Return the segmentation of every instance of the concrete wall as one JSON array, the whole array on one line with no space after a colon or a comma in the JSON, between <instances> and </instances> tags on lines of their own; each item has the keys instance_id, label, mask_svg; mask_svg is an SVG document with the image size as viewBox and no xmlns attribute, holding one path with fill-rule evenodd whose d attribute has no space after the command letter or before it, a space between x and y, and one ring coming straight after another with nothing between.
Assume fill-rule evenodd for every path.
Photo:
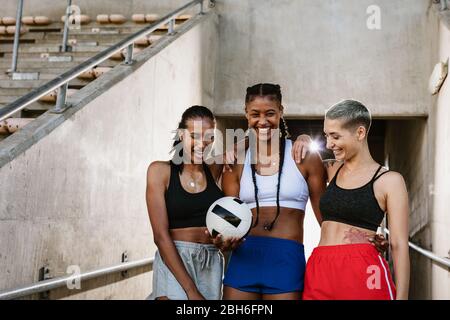
<instances>
[{"instance_id":1,"label":"concrete wall","mask_svg":"<svg viewBox=\"0 0 450 320\"><path fill-rule=\"evenodd\" d=\"M449 138L450 114L450 87L447 79L440 91L440 93L432 98L428 119L415 119L407 121L388 121L386 137L387 152L391 169L399 171L404 175L409 191L411 212L410 223L410 233L412 241L442 257L450 257L450 219L448 213L448 207L450 184L450 165L448 161L450 146ZM450 269L437 264L411 250L411 297L418 299L450 299ZM433 10L430 14L431 25L435 20L438 27L435 33L430 34L431 47L433 51L431 56L433 65L441 61L446 61L450 56L450 13L440 16Z\"/></svg>"},{"instance_id":2,"label":"concrete wall","mask_svg":"<svg viewBox=\"0 0 450 320\"><path fill-rule=\"evenodd\" d=\"M328 0L262 1L217 0L217 7L220 17L220 62L217 78L217 88L215 102L218 115L235 115L243 113L243 101L246 87L259 82L274 82L282 85L286 110L289 116L321 117L325 108L340 100L351 97L361 100L370 106L375 116L393 116L426 115L432 101L425 91L430 70L431 58L430 34L436 34L438 24L429 24L429 0L376 0L354 0L336 1ZM375 4L381 8L381 30L369 30L366 25L369 14L365 13L369 6Z\"/></svg>"},{"instance_id":3,"label":"concrete wall","mask_svg":"<svg viewBox=\"0 0 450 320\"><path fill-rule=\"evenodd\" d=\"M434 183L432 187L432 192L434 208L431 222L433 250L436 254L442 257L450 257L450 215L448 211L450 195L450 165L449 161L450 151L450 80L447 78L437 97L436 103L433 107L432 112L435 118L435 124L432 128L435 132L435 138L436 148L433 155L435 168ZM432 297L435 299L450 299L450 268L446 269L433 263L432 270ZM439 36L439 59L435 62L446 61L450 56L450 14L447 14L447 20L440 23Z\"/></svg>"},{"instance_id":4,"label":"concrete wall","mask_svg":"<svg viewBox=\"0 0 450 320\"><path fill-rule=\"evenodd\" d=\"M75 106L61 115L47 113L16 134L0 142L3 159L21 148L20 143L35 139L39 131L46 135L0 168L0 271L0 290L33 283L38 280L38 269L47 263L52 276L63 276L68 265L79 265L82 272L120 263L122 251L128 251L130 261L153 256L155 250L145 202L146 171L150 161L168 159L172 134L184 109L194 104L212 105L213 78L217 54L217 16L210 14L194 19L184 25L176 36L162 41L159 47L149 48L135 58L139 60L132 66L121 65L83 89L68 101ZM131 272L128 279L112 284L114 279L120 280L120 274L85 283L83 288L97 288L79 293L61 290L51 294L50 298L62 298L70 294L70 299L144 299L151 291L151 274L143 269ZM51 123L61 123L53 129ZM153 51L161 51L151 58Z\"/></svg>"},{"instance_id":5,"label":"concrete wall","mask_svg":"<svg viewBox=\"0 0 450 320\"><path fill-rule=\"evenodd\" d=\"M429 125L427 119L414 119L412 120L405 120L387 121L386 134L386 155L390 169L399 172L403 175L408 189L410 206L410 235L415 243L428 250L432 250L431 228L430 224L432 212L432 206L433 198L429 191L429 187L433 179L433 157L432 152L433 148L430 144L430 140ZM429 260L421 255L411 250L411 285L410 296L414 299L431 299L431 264Z\"/></svg>"}]
</instances>

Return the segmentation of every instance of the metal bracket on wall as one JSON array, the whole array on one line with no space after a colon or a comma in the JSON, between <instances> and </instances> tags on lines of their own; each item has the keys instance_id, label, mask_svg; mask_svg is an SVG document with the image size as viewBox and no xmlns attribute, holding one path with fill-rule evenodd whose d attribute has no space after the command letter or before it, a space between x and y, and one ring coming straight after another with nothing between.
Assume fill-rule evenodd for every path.
<instances>
[{"instance_id":1,"label":"metal bracket on wall","mask_svg":"<svg viewBox=\"0 0 450 320\"><path fill-rule=\"evenodd\" d=\"M39 281L43 281L48 280L52 278L50 275L50 270L48 265L45 265L39 269ZM48 300L49 298L49 291L47 291L39 293L39 299L42 300Z\"/></svg>"},{"instance_id":2,"label":"metal bracket on wall","mask_svg":"<svg viewBox=\"0 0 450 320\"><path fill-rule=\"evenodd\" d=\"M128 262L128 252L126 251L125 250L122 254L122 259L121 257L122 263ZM126 270L121 272L122 276L125 277L128 275L128 271Z\"/></svg>"}]
</instances>

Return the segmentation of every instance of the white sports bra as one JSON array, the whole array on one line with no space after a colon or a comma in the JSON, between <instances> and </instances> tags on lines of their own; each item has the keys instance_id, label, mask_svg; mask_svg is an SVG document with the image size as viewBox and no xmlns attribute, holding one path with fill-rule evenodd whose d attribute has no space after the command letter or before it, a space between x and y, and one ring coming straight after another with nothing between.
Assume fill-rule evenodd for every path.
<instances>
[{"instance_id":1,"label":"white sports bra","mask_svg":"<svg viewBox=\"0 0 450 320\"><path fill-rule=\"evenodd\" d=\"M291 154L292 144L292 140L286 139L286 143L284 161L280 183L281 184L279 198L280 207L299 209L304 211L309 197L309 191L307 183L303 176L297 167ZM276 201L278 178L278 173L268 176L261 176L256 173L256 181L258 188L258 199L260 207L276 206ZM243 171L240 181L240 189L239 198L246 203L252 208L256 207L253 179L252 178L251 165L250 148L246 153Z\"/></svg>"}]
</instances>

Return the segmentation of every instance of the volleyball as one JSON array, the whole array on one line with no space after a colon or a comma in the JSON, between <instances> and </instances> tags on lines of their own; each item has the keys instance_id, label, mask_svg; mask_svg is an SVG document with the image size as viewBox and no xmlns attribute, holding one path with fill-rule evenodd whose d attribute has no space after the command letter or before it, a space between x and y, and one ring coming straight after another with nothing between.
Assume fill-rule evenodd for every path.
<instances>
[{"instance_id":1,"label":"volleyball","mask_svg":"<svg viewBox=\"0 0 450 320\"><path fill-rule=\"evenodd\" d=\"M250 230L252 223L252 214L250 209L246 203L235 197L224 197L215 201L209 208L206 217L206 224L209 232L214 238L217 234L221 234L225 238L235 237L240 238L244 237Z\"/></svg>"}]
</instances>

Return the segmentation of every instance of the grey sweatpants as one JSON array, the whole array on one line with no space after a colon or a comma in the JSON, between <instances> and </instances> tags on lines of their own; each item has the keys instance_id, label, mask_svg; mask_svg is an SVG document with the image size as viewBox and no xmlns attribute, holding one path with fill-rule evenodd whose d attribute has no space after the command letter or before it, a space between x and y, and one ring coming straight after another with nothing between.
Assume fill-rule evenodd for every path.
<instances>
[{"instance_id":1,"label":"grey sweatpants","mask_svg":"<svg viewBox=\"0 0 450 320\"><path fill-rule=\"evenodd\" d=\"M224 269L224 258L221 252L212 244L202 244L180 241L174 241L175 245L187 271L202 295L208 300L220 300L222 297L222 282ZM155 259L153 265L153 290L148 299L155 299L159 297L166 297L172 300L187 300L187 296L185 292L174 276L168 268L157 251L155 254Z\"/></svg>"}]
</instances>

